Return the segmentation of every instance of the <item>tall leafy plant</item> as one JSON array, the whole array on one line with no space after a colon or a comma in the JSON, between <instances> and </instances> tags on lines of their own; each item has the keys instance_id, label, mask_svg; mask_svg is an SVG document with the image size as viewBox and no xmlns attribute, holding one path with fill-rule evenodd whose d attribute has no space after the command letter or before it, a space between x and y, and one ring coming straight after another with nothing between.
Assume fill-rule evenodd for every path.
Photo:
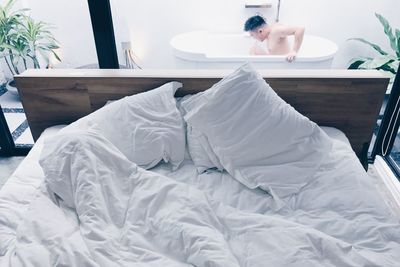
<instances>
[{"instance_id":1,"label":"tall leafy plant","mask_svg":"<svg viewBox=\"0 0 400 267\"><path fill-rule=\"evenodd\" d=\"M50 31L50 25L41 21L37 22L27 15L28 9L24 9L12 10L16 0L9 0L4 6L0 6L0 58L4 59L10 71L13 75L21 73L23 70L27 69L30 62L34 68L41 68L39 58L39 54L48 64L50 54L53 54L56 59L61 61L55 50L59 48L58 43Z\"/></svg>"},{"instance_id":2,"label":"tall leafy plant","mask_svg":"<svg viewBox=\"0 0 400 267\"><path fill-rule=\"evenodd\" d=\"M390 46L393 51L389 52L385 51L378 45L368 41L362 38L352 38L348 40L358 41L368 45L374 49L379 55L375 57L361 57L353 59L350 64L349 69L375 69L383 71L389 73L391 77L394 77L397 71L399 65L400 59L400 30L392 28L389 23L381 14L375 13L375 15L383 27L385 33L388 39Z\"/></svg>"}]
</instances>

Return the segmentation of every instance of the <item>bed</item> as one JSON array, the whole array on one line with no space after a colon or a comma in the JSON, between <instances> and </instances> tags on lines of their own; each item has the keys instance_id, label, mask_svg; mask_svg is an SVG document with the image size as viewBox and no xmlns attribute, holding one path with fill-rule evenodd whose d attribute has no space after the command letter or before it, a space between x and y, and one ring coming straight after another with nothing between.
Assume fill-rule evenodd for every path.
<instances>
[{"instance_id":1,"label":"bed","mask_svg":"<svg viewBox=\"0 0 400 267\"><path fill-rule=\"evenodd\" d=\"M272 73L275 77L266 77L279 95L320 124L323 116L328 125L321 127L321 134L329 138L330 146L324 159L313 173L313 178L288 198L278 190L252 189L225 171L211 168L199 172L186 148L179 168L173 168L174 158L169 156L169 161L150 166L150 172L140 168L133 177L123 178L122 172L111 181L96 181L104 186L100 190L106 196L120 196L120 198L103 198L107 212L101 215L102 220L88 221L87 216L96 216L96 199L86 200L94 195L82 193L82 202L68 201L68 192L47 178L48 187L43 182L48 174L44 166L60 153L68 156L70 136L63 126L103 106L107 100L114 100L135 92L108 90L110 79L128 90L134 83L139 85L135 90L144 91L175 80L183 83L185 87L177 92L178 96L201 91L229 72L190 74L165 73L161 75L157 72L132 73L122 72L117 75L107 72L94 75L74 74L44 73L27 72L18 78L23 102L37 143L0 192L0 266L124 266L134 263L139 266L301 266L397 266L400 261L400 245L399 214L386 201L385 191L379 190L379 182L367 175L360 162L372 131L387 80L374 72L333 72L308 73L302 72ZM130 163L105 144L104 149L115 155L118 160L102 164L104 151L98 151L100 157L95 169L88 169L87 177L101 177L107 170L104 165L116 167L113 172L133 168ZM356 115L357 119L335 112L317 111L310 106L325 98L330 100L321 109L341 106ZM89 146L92 133L75 128L77 137L72 139L73 149ZM75 164L87 162L84 158L93 156L87 149L74 150L78 158ZM364 101L355 100L352 105L337 103L331 96L348 99L350 93ZM130 227L118 220L120 203L128 203L122 222L131 217ZM98 190L84 181L73 180L87 191ZM43 155L44 141L56 144ZM103 146L99 138L91 153ZM357 134L358 128L366 128L371 132ZM62 186L74 188L75 196L80 189L66 183ZM118 190L118 194L105 194L103 190ZM103 170L98 175L90 176L92 170ZM368 97L369 112L365 113L366 104L364 100ZM299 90L312 97L299 97ZM66 105L64 113L56 111ZM83 171L90 164L82 164ZM135 186L129 189L133 178ZM76 100L77 94L84 97ZM115 187L120 182L125 186ZM52 166L61 163L56 160ZM48 160L39 162L41 157ZM359 159L353 151L358 151Z\"/></svg>"}]
</instances>

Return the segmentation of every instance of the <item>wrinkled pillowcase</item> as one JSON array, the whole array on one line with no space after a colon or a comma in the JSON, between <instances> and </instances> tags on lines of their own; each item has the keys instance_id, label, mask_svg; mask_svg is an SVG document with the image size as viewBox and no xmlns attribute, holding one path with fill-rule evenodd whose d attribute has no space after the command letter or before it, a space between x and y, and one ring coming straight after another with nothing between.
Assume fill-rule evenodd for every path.
<instances>
[{"instance_id":1,"label":"wrinkled pillowcase","mask_svg":"<svg viewBox=\"0 0 400 267\"><path fill-rule=\"evenodd\" d=\"M222 170L223 168L217 157L211 148L208 141L206 136L197 130L189 123L187 123L186 128L186 138L188 147L188 151L191 158L193 162L196 167L198 173L202 173L209 169L216 168ZM194 95L186 96L181 99L179 106L179 108L183 116L189 112L195 107L196 101L201 95L203 92Z\"/></svg>"},{"instance_id":2,"label":"wrinkled pillowcase","mask_svg":"<svg viewBox=\"0 0 400 267\"><path fill-rule=\"evenodd\" d=\"M94 123L98 127L101 134L123 153L129 160L146 169L152 168L162 160L172 163L174 169L178 168L180 164L184 159L185 147L185 131L181 115L176 105L176 101L174 97L175 91L183 85L178 82L170 82L152 90L126 97L117 101L115 101L88 115L82 118L61 130L63 132L79 129L89 129Z\"/></svg>"},{"instance_id":3,"label":"wrinkled pillowcase","mask_svg":"<svg viewBox=\"0 0 400 267\"><path fill-rule=\"evenodd\" d=\"M187 123L207 138L209 144L200 139L203 148L209 145L219 160L224 169L237 180L252 189L259 187L269 192L275 197L284 198L296 193L311 180L331 146L331 139L321 130L318 125L299 113L277 95L274 91L250 65L246 64L220 81L210 89L200 94L191 105L190 111L186 113L184 117Z\"/></svg>"}]
</instances>

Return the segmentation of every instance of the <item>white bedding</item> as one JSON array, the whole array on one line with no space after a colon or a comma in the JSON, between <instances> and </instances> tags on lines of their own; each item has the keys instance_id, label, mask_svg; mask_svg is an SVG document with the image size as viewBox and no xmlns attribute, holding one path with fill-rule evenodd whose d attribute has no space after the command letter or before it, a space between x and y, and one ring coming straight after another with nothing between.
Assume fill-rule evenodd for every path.
<instances>
[{"instance_id":1,"label":"white bedding","mask_svg":"<svg viewBox=\"0 0 400 267\"><path fill-rule=\"evenodd\" d=\"M362 168L355 155L351 150L349 142L343 133L333 128L321 127L333 139L333 151L320 170L314 182L303 188L299 194L290 200L290 205L280 210L276 210L274 201L261 190L251 190L233 179L228 174L214 171L196 177L189 161L184 164L177 172L172 172L164 165L158 167L155 171L166 175L180 181L186 181L207 192L219 201L248 212L274 215L295 222L312 227L333 237L349 243L356 247L365 249L383 266L397 266L400 261L400 217L385 204L385 195L377 189L372 177L368 176ZM391 251L394 261L387 261L387 254L383 251Z\"/></svg>"},{"instance_id":2,"label":"white bedding","mask_svg":"<svg viewBox=\"0 0 400 267\"><path fill-rule=\"evenodd\" d=\"M130 205L130 224L120 228L111 223L98 227L99 232L94 234L83 231L85 227L79 226L75 212L64 206L58 207L41 185L44 178L38 162L43 135L28 156L0 192L0 266L122 266L124 262L115 259L120 258L133 261L139 266L144 262L148 266L191 266L268 266L358 266L397 266L400 261L400 236L399 217L388 208L371 179L363 170L341 131L324 128L332 138L334 149L320 169L316 180L301 190L284 208L278 209L273 199L263 191L248 189L224 173L211 171L198 175L191 161L187 160L177 171L171 171L171 166L163 164L148 172L139 169L137 175L141 176L134 193L136 206ZM109 206L102 209L113 211L116 204L110 201ZM132 224L136 227L131 237L123 229L132 229ZM44 135L52 135L58 129L49 129ZM147 222L135 225L134 221ZM94 207L87 206L87 211Z\"/></svg>"},{"instance_id":3,"label":"white bedding","mask_svg":"<svg viewBox=\"0 0 400 267\"><path fill-rule=\"evenodd\" d=\"M255 69L248 63L243 65L225 77L209 89L181 102L181 106L184 111L183 116L189 128L192 128L192 135L200 137L199 142L203 148L210 147L221 165L232 177L251 189L260 188L265 190L282 203L297 193L313 179L315 171L319 169L332 145L330 139L317 124L297 111L282 99ZM189 152L193 155L189 141ZM210 154L206 153L211 160Z\"/></svg>"}]
</instances>

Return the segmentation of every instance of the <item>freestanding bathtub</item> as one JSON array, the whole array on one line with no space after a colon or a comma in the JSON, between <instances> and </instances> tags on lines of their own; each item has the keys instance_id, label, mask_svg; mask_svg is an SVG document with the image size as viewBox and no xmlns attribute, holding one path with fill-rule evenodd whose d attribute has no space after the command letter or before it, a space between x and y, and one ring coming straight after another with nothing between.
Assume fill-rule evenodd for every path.
<instances>
[{"instance_id":1,"label":"freestanding bathtub","mask_svg":"<svg viewBox=\"0 0 400 267\"><path fill-rule=\"evenodd\" d=\"M175 58L176 67L181 68L234 68L246 62L252 62L257 68L276 69L324 69L331 68L332 60L338 49L337 45L333 42L327 39L305 34L301 48L295 61L290 63L286 61L286 57L281 55L250 55L249 51L251 47L256 41L247 34L232 34L212 33L204 31L197 31L180 34L172 38L170 42ZM293 42L293 38L289 38L289 42Z\"/></svg>"}]
</instances>

